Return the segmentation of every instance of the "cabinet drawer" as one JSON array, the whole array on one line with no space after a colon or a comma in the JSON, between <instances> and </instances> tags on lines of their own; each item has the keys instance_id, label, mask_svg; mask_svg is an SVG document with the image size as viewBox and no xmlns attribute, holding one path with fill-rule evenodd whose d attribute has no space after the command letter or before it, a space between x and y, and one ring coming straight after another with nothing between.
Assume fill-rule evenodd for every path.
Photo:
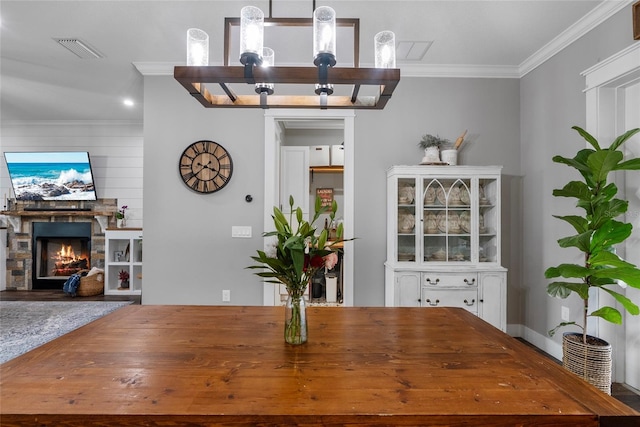
<instances>
[{"instance_id":1,"label":"cabinet drawer","mask_svg":"<svg viewBox=\"0 0 640 427\"><path fill-rule=\"evenodd\" d=\"M422 282L423 286L433 288L456 287L462 287L466 288L473 287L477 287L477 273L472 272L466 273L450 273L428 272L422 272Z\"/></svg>"},{"instance_id":2,"label":"cabinet drawer","mask_svg":"<svg viewBox=\"0 0 640 427\"><path fill-rule=\"evenodd\" d=\"M473 313L477 313L478 301L478 296L477 289L442 290L436 290L424 287L422 289L422 304L426 307L458 307L463 308Z\"/></svg>"}]
</instances>

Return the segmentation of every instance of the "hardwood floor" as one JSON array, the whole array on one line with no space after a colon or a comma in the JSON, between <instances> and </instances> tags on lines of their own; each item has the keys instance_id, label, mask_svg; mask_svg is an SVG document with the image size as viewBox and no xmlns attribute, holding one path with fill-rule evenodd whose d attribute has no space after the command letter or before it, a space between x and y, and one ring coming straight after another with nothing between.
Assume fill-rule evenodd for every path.
<instances>
[{"instance_id":1,"label":"hardwood floor","mask_svg":"<svg viewBox=\"0 0 640 427\"><path fill-rule=\"evenodd\" d=\"M80 297L72 298L66 295L60 290L36 290L34 291L4 291L0 292L0 300L9 301L106 301L133 301L133 304L141 304L141 297L134 295L101 295L86 297ZM612 396L622 402L640 412L640 391L636 390L625 384L617 383L612 383ZM548 354L536 348L541 353L559 363L559 361ZM520 340L529 345L533 346L524 340Z\"/></svg>"},{"instance_id":2,"label":"hardwood floor","mask_svg":"<svg viewBox=\"0 0 640 427\"><path fill-rule=\"evenodd\" d=\"M133 304L141 304L141 295L101 295L82 297L77 297L73 298L67 295L61 290L43 290L21 291L6 290L0 292L0 301L133 301Z\"/></svg>"}]
</instances>

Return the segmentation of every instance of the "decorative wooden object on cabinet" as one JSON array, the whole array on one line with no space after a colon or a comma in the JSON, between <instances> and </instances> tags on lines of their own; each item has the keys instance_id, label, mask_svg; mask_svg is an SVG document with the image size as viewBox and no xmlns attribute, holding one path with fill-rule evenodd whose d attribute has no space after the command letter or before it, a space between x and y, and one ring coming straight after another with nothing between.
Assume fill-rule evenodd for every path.
<instances>
[{"instance_id":1,"label":"decorative wooden object on cabinet","mask_svg":"<svg viewBox=\"0 0 640 427\"><path fill-rule=\"evenodd\" d=\"M387 172L387 260L385 264L385 306L461 307L475 314L503 331L506 330L506 270L500 263L501 220L500 216L501 166L393 166Z\"/></svg>"},{"instance_id":2,"label":"decorative wooden object on cabinet","mask_svg":"<svg viewBox=\"0 0 640 427\"><path fill-rule=\"evenodd\" d=\"M119 295L128 294L137 295L141 294L142 284L142 246L143 236L142 229L138 228L129 228L127 229L107 229L105 233L105 287L104 291L105 295ZM120 271L127 271L129 274L129 288L121 288L119 281L119 275ZM115 255L120 254L120 259Z\"/></svg>"}]
</instances>

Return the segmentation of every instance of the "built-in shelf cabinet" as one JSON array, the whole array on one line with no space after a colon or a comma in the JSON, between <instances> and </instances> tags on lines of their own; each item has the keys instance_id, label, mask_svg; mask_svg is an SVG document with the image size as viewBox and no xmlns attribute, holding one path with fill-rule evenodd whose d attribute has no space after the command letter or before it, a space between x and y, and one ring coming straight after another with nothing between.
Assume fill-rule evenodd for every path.
<instances>
[{"instance_id":1,"label":"built-in shelf cabinet","mask_svg":"<svg viewBox=\"0 0 640 427\"><path fill-rule=\"evenodd\" d=\"M142 286L142 264L143 234L142 229L107 229L105 233L105 287L104 291L105 295L137 295L141 294ZM121 271L126 271L129 275L129 282L128 287L124 286L119 278Z\"/></svg>"},{"instance_id":2,"label":"built-in shelf cabinet","mask_svg":"<svg viewBox=\"0 0 640 427\"><path fill-rule=\"evenodd\" d=\"M480 167L468 166L394 166L387 171L387 260L385 264L385 302L386 306L447 307L461 307L477 315L502 330L506 330L506 270L501 266L500 255L501 223L500 211L501 167L495 166Z\"/></svg>"}]
</instances>

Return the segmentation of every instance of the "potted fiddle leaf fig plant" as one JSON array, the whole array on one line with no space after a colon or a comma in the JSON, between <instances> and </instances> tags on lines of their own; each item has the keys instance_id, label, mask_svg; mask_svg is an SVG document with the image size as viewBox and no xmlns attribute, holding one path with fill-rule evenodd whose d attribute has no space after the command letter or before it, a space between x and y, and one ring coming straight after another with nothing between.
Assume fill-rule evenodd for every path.
<instances>
[{"instance_id":1,"label":"potted fiddle leaf fig plant","mask_svg":"<svg viewBox=\"0 0 640 427\"><path fill-rule=\"evenodd\" d=\"M558 242L560 247L576 249L582 253L585 261L579 264L565 263L546 269L545 277L555 280L547 285L547 294L564 299L575 293L583 302L582 324L573 321L563 322L549 332L552 337L560 327L572 325L580 328L582 333L565 333L563 337L563 365L600 389L610 394L611 378L611 347L605 340L587 335L587 322L592 318L597 317L616 324L621 324L623 316L617 308L609 306L600 307L592 311L589 306L589 295L592 290L610 295L624 310L633 315L640 314L640 308L621 292L624 287L629 286L640 289L640 268L617 255L614 246L622 243L632 234L632 225L617 219L628 210L628 201L617 198L618 188L609 178L612 172L640 170L640 158L624 159L624 154L620 149L632 136L640 132L640 128L630 130L616 138L608 148L604 148L594 137L580 127L574 126L575 130L583 137L592 148L581 149L573 158L554 156L553 161L574 168L580 173L582 180L569 182L563 188L554 190L553 195L557 197L567 197L576 199L576 206L583 211L582 215L553 216L570 224L575 229L575 234L560 238Z\"/></svg>"}]
</instances>

